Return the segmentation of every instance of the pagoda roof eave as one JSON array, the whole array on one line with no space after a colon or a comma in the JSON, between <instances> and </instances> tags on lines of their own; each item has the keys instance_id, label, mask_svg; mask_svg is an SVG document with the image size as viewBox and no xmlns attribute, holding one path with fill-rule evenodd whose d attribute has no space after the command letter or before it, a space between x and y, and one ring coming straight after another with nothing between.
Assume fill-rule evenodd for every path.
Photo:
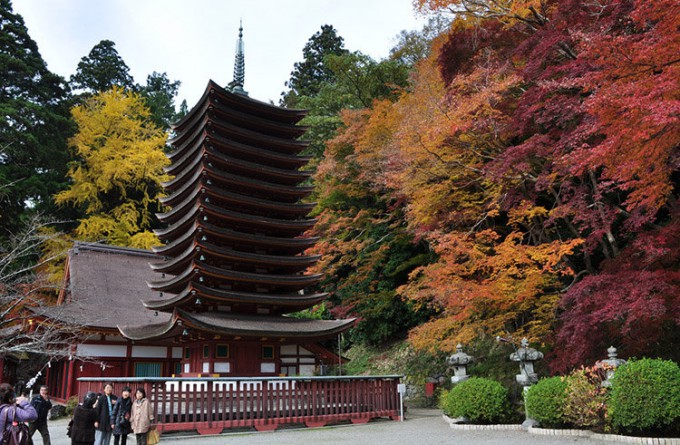
<instances>
[{"instance_id":1,"label":"pagoda roof eave","mask_svg":"<svg viewBox=\"0 0 680 445\"><path fill-rule=\"evenodd\" d=\"M203 154L207 155L209 161L213 160L227 166L236 166L250 171L261 176L263 175L271 178L275 178L281 180L293 181L297 183L301 182L312 176L313 172L304 170L288 170L243 160L221 153L209 147L205 147Z\"/></svg>"},{"instance_id":2,"label":"pagoda roof eave","mask_svg":"<svg viewBox=\"0 0 680 445\"><path fill-rule=\"evenodd\" d=\"M274 195L285 195L288 200L278 199L274 196L270 199L277 202L287 202L303 198L307 196L313 192L314 186L302 186L275 184L231 173L224 172L209 166L204 165L197 169L190 168L193 170L192 176L185 180L181 186L173 191L171 195L159 199L163 205L175 205L184 199L198 180L203 176L218 181L227 183L233 186L243 186L249 189L253 189L263 192L267 192Z\"/></svg>"},{"instance_id":3,"label":"pagoda roof eave","mask_svg":"<svg viewBox=\"0 0 680 445\"><path fill-rule=\"evenodd\" d=\"M219 180L229 181L236 184L242 184L260 190L265 190L269 192L275 192L279 194L283 194L290 195L298 199L307 196L314 191L314 186L299 186L275 184L259 180L224 172L218 170L213 167L206 166L205 169L207 175L214 179Z\"/></svg>"},{"instance_id":4,"label":"pagoda roof eave","mask_svg":"<svg viewBox=\"0 0 680 445\"><path fill-rule=\"evenodd\" d=\"M210 128L211 132L226 134L241 140L245 139L262 145L274 151L279 151L282 153L298 153L306 148L310 145L310 141L286 138L265 134L228 123L220 121L214 118L212 113L208 112L206 116L206 123ZM223 137L223 139L231 139L228 137Z\"/></svg>"},{"instance_id":5,"label":"pagoda roof eave","mask_svg":"<svg viewBox=\"0 0 680 445\"><path fill-rule=\"evenodd\" d=\"M171 339L182 336L184 329L214 334L244 338L277 338L282 339L317 341L333 337L351 327L355 323L355 318L344 320L320 320L304 319L281 316L275 316L249 315L225 312L190 313L176 307L169 322L149 325L131 326L119 325L118 329L124 337L134 341Z\"/></svg>"},{"instance_id":6,"label":"pagoda roof eave","mask_svg":"<svg viewBox=\"0 0 680 445\"><path fill-rule=\"evenodd\" d=\"M285 122L293 124L305 117L308 112L307 110L294 109L284 108L253 99L247 96L239 95L230 92L225 89L212 80L209 80L203 94L195 106L190 110L188 114L172 126L173 130L177 131L181 131L182 127L192 118L192 115L199 111L201 106L207 102L211 93L218 94L224 99L226 99L225 103L230 103L237 104L257 114L261 113L278 122Z\"/></svg>"},{"instance_id":7,"label":"pagoda roof eave","mask_svg":"<svg viewBox=\"0 0 680 445\"><path fill-rule=\"evenodd\" d=\"M152 248L156 254L174 256L185 249L187 244L195 242L194 237L199 233L204 233L233 241L244 241L249 243L267 247L273 246L285 249L291 249L291 251L300 252L312 246L318 241L319 237L298 238L277 237L240 232L233 230L219 227L205 222L195 223L192 228L188 229L186 233L169 244L162 246L157 246Z\"/></svg>"},{"instance_id":8,"label":"pagoda roof eave","mask_svg":"<svg viewBox=\"0 0 680 445\"><path fill-rule=\"evenodd\" d=\"M175 206L184 200L188 194L192 193L194 188L196 187L196 183L206 174L204 168L199 168L201 169L196 169L192 176L179 188L174 191L170 195L162 197L159 200L163 205L168 206Z\"/></svg>"},{"instance_id":9,"label":"pagoda roof eave","mask_svg":"<svg viewBox=\"0 0 680 445\"><path fill-rule=\"evenodd\" d=\"M192 314L177 308L178 314L187 326L212 332L217 332L227 335L234 335L254 337L312 338L319 339L334 336L350 328L356 319L340 320L319 320L303 319L281 316L259 316L214 312L198 313Z\"/></svg>"},{"instance_id":10,"label":"pagoda roof eave","mask_svg":"<svg viewBox=\"0 0 680 445\"><path fill-rule=\"evenodd\" d=\"M167 321L162 323L142 325L141 326L117 325L117 327L122 336L132 341L149 340L158 340L175 337L176 336L181 335L181 325L178 325L178 316L174 311Z\"/></svg>"},{"instance_id":11,"label":"pagoda roof eave","mask_svg":"<svg viewBox=\"0 0 680 445\"><path fill-rule=\"evenodd\" d=\"M226 138L216 133L206 137L206 143L214 143L222 148L231 149L246 154L253 154L276 163L287 164L297 168L306 164L312 159L312 157L303 155L284 153L268 150Z\"/></svg>"},{"instance_id":12,"label":"pagoda roof eave","mask_svg":"<svg viewBox=\"0 0 680 445\"><path fill-rule=\"evenodd\" d=\"M182 273L165 279L152 281L146 283L150 288L155 291L169 292L173 293L178 287L184 287L188 285L192 282L194 275L203 275L227 281L251 283L262 285L267 285L281 287L292 287L296 289L300 289L318 283L321 279L323 274L292 275L245 272L231 270L209 265L201 261L193 260Z\"/></svg>"},{"instance_id":13,"label":"pagoda roof eave","mask_svg":"<svg viewBox=\"0 0 680 445\"><path fill-rule=\"evenodd\" d=\"M172 310L174 307L189 303L193 299L199 297L205 300L215 300L219 302L283 307L292 310L301 310L312 306L322 301L327 297L326 293L305 294L301 295L296 293L288 294L271 294L247 292L242 292L210 288L196 283L191 283L193 284L180 293L168 298L148 300L143 302L144 306L151 310L157 310L161 311Z\"/></svg>"},{"instance_id":14,"label":"pagoda roof eave","mask_svg":"<svg viewBox=\"0 0 680 445\"><path fill-rule=\"evenodd\" d=\"M291 137L296 138L301 136L310 128L307 126L302 126L266 119L250 114L244 113L234 108L221 103L218 98L212 99L211 97L207 102L208 106L208 110L212 109L217 114L222 114L227 116L228 120L235 121L247 122L251 125L267 131L275 133L280 137Z\"/></svg>"},{"instance_id":15,"label":"pagoda roof eave","mask_svg":"<svg viewBox=\"0 0 680 445\"><path fill-rule=\"evenodd\" d=\"M211 215L222 221L228 221L233 224L249 227L258 227L265 229L274 230L291 234L300 234L312 228L316 222L316 219L307 219L291 220L277 219L243 213L219 208L208 203L202 202L195 205L181 218L166 229L155 229L154 232L160 239L167 240L181 237L190 224L198 219L200 215Z\"/></svg>"},{"instance_id":16,"label":"pagoda roof eave","mask_svg":"<svg viewBox=\"0 0 680 445\"><path fill-rule=\"evenodd\" d=\"M150 263L151 268L157 272L173 274L174 268L192 260L196 254L202 253L241 263L250 263L260 265L275 266L294 267L302 269L306 268L314 264L320 259L320 255L285 256L254 253L240 251L229 248L225 248L208 242L198 241L189 246L185 251L171 260L163 262L154 263Z\"/></svg>"},{"instance_id":17,"label":"pagoda roof eave","mask_svg":"<svg viewBox=\"0 0 680 445\"><path fill-rule=\"evenodd\" d=\"M309 156L304 156L296 154L286 153L266 149L233 140L222 136L216 133L209 133L206 128L211 122L205 118L202 125L194 132L193 137L187 138L187 142L183 143L175 150L166 155L174 164L165 168L166 173L171 173L184 163L202 144L208 145L213 143L223 148L230 149L246 155L256 155L271 162L282 164L286 164L292 167L297 168L307 163L312 158ZM174 140L170 140L169 143L174 143Z\"/></svg>"},{"instance_id":18,"label":"pagoda roof eave","mask_svg":"<svg viewBox=\"0 0 680 445\"><path fill-rule=\"evenodd\" d=\"M196 184L193 191L181 202L168 212L155 214L160 221L166 223L172 223L180 219L187 210L199 200L201 195L205 195L225 201L231 201L232 204L246 205L259 211L274 212L281 214L298 217L305 216L316 206L316 203L283 203L231 192L215 185Z\"/></svg>"},{"instance_id":19,"label":"pagoda roof eave","mask_svg":"<svg viewBox=\"0 0 680 445\"><path fill-rule=\"evenodd\" d=\"M297 184L307 179L312 176L313 172L304 170L283 169L279 168L247 161L221 153L205 145L201 145L201 149L191 154L190 161L181 160L183 166L172 180L160 184L166 189L172 191L183 184L186 178L195 173L197 167L202 163L209 166L211 161L227 167L234 167L248 171L260 177L270 178L270 184L279 184L279 182ZM170 174L173 170L171 165L170 168L164 168L165 173Z\"/></svg>"},{"instance_id":20,"label":"pagoda roof eave","mask_svg":"<svg viewBox=\"0 0 680 445\"><path fill-rule=\"evenodd\" d=\"M308 114L308 110L302 109L294 109L281 107L254 99L248 96L240 95L232 93L222 87L211 79L209 84L215 87L215 93L219 94L223 99L227 99L229 102L249 110L263 112L271 116L273 120L285 120L290 123L296 123Z\"/></svg>"}]
</instances>

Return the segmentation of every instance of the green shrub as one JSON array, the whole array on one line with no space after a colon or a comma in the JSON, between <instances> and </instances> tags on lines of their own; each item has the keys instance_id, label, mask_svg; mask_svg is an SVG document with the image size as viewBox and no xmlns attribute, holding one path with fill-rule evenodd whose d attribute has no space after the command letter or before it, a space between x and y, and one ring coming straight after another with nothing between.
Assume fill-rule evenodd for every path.
<instances>
[{"instance_id":1,"label":"green shrub","mask_svg":"<svg viewBox=\"0 0 680 445\"><path fill-rule=\"evenodd\" d=\"M599 431L605 431L605 420L607 397L607 393L606 389L602 387L603 376L600 369L596 368L581 368L572 372L567 379L567 386L565 403L564 408L564 418L566 422L577 428L592 429Z\"/></svg>"},{"instance_id":2,"label":"green shrub","mask_svg":"<svg viewBox=\"0 0 680 445\"><path fill-rule=\"evenodd\" d=\"M612 384L608 409L612 424L616 430L636 434L663 433L672 433L680 431L680 377L680 368L675 362L657 359L642 359L629 362L617 368L614 376L611 380Z\"/></svg>"},{"instance_id":3,"label":"green shrub","mask_svg":"<svg viewBox=\"0 0 680 445\"><path fill-rule=\"evenodd\" d=\"M528 389L525 400L527 412L530 418L538 421L541 425L555 427L565 425L564 407L566 399L568 382L566 378L562 377L552 377L543 379Z\"/></svg>"},{"instance_id":4,"label":"green shrub","mask_svg":"<svg viewBox=\"0 0 680 445\"><path fill-rule=\"evenodd\" d=\"M73 396L68 399L66 404L65 407L65 412L67 416L72 416L75 408L78 404L79 403L78 398L77 396Z\"/></svg>"},{"instance_id":5,"label":"green shrub","mask_svg":"<svg viewBox=\"0 0 680 445\"><path fill-rule=\"evenodd\" d=\"M464 417L472 422L487 423L502 421L508 413L508 398L507 391L499 382L483 378L471 378L456 385L449 391L442 394L440 405L446 415L453 418Z\"/></svg>"}]
</instances>

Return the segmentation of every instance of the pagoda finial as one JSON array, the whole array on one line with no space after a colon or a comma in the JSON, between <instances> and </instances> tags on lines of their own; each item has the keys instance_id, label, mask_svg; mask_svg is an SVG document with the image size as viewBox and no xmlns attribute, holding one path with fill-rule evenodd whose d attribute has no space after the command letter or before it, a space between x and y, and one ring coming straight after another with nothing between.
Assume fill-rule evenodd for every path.
<instances>
[{"instance_id":1,"label":"pagoda finial","mask_svg":"<svg viewBox=\"0 0 680 445\"><path fill-rule=\"evenodd\" d=\"M244 89L245 67L245 62L243 36L243 32L242 21L240 21L239 36L236 46L236 50L234 70L234 76L233 80L229 85L231 91L238 94L249 95Z\"/></svg>"}]
</instances>

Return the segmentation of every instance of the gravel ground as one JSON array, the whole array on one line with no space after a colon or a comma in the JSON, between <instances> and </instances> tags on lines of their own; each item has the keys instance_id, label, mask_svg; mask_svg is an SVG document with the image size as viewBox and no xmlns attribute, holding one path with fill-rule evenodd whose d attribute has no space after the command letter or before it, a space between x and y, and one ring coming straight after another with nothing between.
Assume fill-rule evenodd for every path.
<instances>
[{"instance_id":1,"label":"gravel ground","mask_svg":"<svg viewBox=\"0 0 680 445\"><path fill-rule=\"evenodd\" d=\"M442 419L440 410L424 409L409 409L403 422L379 419L363 425L343 425L313 429L303 428L291 428L268 432L240 432L209 436L169 434L161 437L161 443L176 445L184 444L197 445L216 445L220 444L237 445L314 445L318 444L329 445L341 444L356 445L436 445L440 444L491 445L554 445L575 443L579 445L602 445L607 442L589 438L564 436L543 436L531 434L521 431L464 431L451 429L447 423ZM70 445L70 440L65 434L68 418L49 422L52 445ZM41 434L37 433L33 436L35 445L42 445ZM129 435L128 444L135 445L134 435Z\"/></svg>"}]
</instances>

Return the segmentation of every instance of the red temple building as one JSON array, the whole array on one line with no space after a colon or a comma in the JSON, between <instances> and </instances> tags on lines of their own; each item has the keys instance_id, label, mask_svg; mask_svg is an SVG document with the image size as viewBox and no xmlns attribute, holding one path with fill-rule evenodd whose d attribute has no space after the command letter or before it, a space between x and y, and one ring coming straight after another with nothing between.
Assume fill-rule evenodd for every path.
<instances>
[{"instance_id":1,"label":"red temple building","mask_svg":"<svg viewBox=\"0 0 680 445\"><path fill-rule=\"evenodd\" d=\"M65 399L77 393L77 377L192 377L297 376L323 373L324 366L337 364L343 359L320 344L350 328L354 320L313 320L289 316L323 301L327 294L305 291L319 282L322 276L305 272L320 258L304 253L316 240L304 235L316 222L307 216L315 205L301 201L314 190L306 184L312 172L301 170L310 159L300 154L309 144L300 140L307 128L297 125L306 112L283 108L251 99L243 89L243 46L237 53L234 81L225 89L211 80L197 104L173 129L171 165L165 169L172 179L164 184L167 195L162 201L169 210L157 216L167 227L156 232L164 245L149 251L78 242L69 253L64 292L52 317L81 325L90 335L84 343L74 346L74 356L89 360L65 360L51 367L47 380L56 397Z\"/></svg>"}]
</instances>

